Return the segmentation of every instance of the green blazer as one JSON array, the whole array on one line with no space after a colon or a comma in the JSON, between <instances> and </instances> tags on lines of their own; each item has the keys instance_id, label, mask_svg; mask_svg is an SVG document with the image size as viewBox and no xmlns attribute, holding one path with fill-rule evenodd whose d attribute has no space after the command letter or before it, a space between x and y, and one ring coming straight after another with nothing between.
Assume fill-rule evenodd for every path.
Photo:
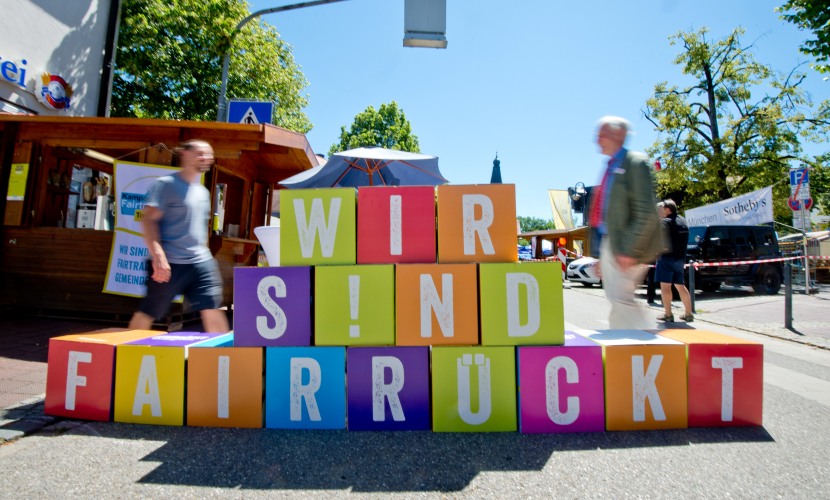
<instances>
[{"instance_id":1,"label":"green blazer","mask_svg":"<svg viewBox=\"0 0 830 500\"><path fill-rule=\"evenodd\" d=\"M622 165L611 172L614 176L607 204L606 223L611 250L616 255L624 255L636 258L641 263L653 263L664 248L660 228L660 219L656 207L656 200L650 162L643 153L628 151Z\"/></svg>"}]
</instances>

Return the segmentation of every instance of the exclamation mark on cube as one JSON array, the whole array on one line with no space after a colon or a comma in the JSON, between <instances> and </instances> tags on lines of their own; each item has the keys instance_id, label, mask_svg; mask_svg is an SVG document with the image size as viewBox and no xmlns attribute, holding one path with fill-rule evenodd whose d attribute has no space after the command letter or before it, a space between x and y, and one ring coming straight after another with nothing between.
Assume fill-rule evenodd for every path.
<instances>
[{"instance_id":1,"label":"exclamation mark on cube","mask_svg":"<svg viewBox=\"0 0 830 500\"><path fill-rule=\"evenodd\" d=\"M353 321L357 321L359 309L359 298L360 276L356 275L349 275L349 282L350 318ZM349 326L349 334L351 338L358 338L360 334L359 325L354 324Z\"/></svg>"}]
</instances>

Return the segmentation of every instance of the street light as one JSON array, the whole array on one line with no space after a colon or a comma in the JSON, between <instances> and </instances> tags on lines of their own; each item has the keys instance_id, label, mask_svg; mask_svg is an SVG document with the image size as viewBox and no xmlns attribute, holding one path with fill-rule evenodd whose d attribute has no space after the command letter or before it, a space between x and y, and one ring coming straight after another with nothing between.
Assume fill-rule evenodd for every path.
<instances>
[{"instance_id":1,"label":"street light","mask_svg":"<svg viewBox=\"0 0 830 500\"><path fill-rule=\"evenodd\" d=\"M266 14L286 11L343 1L345 0L317 0L276 7L268 8L257 11L244 18L236 27L234 31L231 35L230 41L223 58L223 66L220 90L218 100L217 121L226 121L227 105L227 83L229 71L231 45L236 34L250 21L255 18Z\"/></svg>"}]
</instances>

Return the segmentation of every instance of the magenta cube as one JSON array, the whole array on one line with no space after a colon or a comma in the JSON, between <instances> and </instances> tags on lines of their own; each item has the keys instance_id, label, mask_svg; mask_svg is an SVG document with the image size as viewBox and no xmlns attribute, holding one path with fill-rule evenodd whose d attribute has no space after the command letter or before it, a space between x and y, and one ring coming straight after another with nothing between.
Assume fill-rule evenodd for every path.
<instances>
[{"instance_id":1,"label":"magenta cube","mask_svg":"<svg viewBox=\"0 0 830 500\"><path fill-rule=\"evenodd\" d=\"M519 426L522 433L600 432L605 430L604 393L602 347L594 342L566 330L564 346L524 346L518 348L519 396Z\"/></svg>"},{"instance_id":2,"label":"magenta cube","mask_svg":"<svg viewBox=\"0 0 830 500\"><path fill-rule=\"evenodd\" d=\"M234 269L234 312L233 316L234 346L245 347L311 346L311 266L298 267L239 267Z\"/></svg>"}]
</instances>

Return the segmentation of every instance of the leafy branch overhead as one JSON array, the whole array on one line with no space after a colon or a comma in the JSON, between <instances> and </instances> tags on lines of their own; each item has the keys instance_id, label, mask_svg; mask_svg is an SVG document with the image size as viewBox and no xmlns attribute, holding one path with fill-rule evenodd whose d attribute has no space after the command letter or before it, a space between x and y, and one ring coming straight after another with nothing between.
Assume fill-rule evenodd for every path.
<instances>
[{"instance_id":1,"label":"leafy branch overhead","mask_svg":"<svg viewBox=\"0 0 830 500\"><path fill-rule=\"evenodd\" d=\"M797 26L802 30L812 31L816 38L806 40L800 47L801 52L815 57L816 63L813 67L818 71L824 73L830 73L830 3L826 0L788 0L785 4L775 10L781 14L781 18Z\"/></svg>"},{"instance_id":2,"label":"leafy branch overhead","mask_svg":"<svg viewBox=\"0 0 830 500\"><path fill-rule=\"evenodd\" d=\"M238 33L233 33L237 24L250 13L246 0L131 0L122 3L112 100L111 116L195 120L215 120L224 52L231 47L227 97L275 101L274 124L302 133L308 132L312 125L303 111L308 103L304 90L308 83L294 60L290 47L273 27L260 20L251 21Z\"/></svg>"},{"instance_id":3,"label":"leafy branch overhead","mask_svg":"<svg viewBox=\"0 0 830 500\"><path fill-rule=\"evenodd\" d=\"M689 81L685 86L657 83L643 113L658 131L658 139L648 151L651 155L662 159L666 167L657 174L658 195L672 197L686 209L722 200L774 184L785 178L789 167L808 165L819 171L827 169L827 157L812 157L803 151L802 142L826 141L830 125L830 100L815 106L810 96L800 88L806 76L795 69L786 74L778 73L755 59L752 45L742 45L743 29L738 28L722 39L711 39L707 28L693 32L680 32L670 38L670 43L683 48L674 61ZM776 218L790 215L786 203L788 185L779 182L775 187ZM816 191L827 192L826 187L816 186Z\"/></svg>"},{"instance_id":4,"label":"leafy branch overhead","mask_svg":"<svg viewBox=\"0 0 830 500\"><path fill-rule=\"evenodd\" d=\"M357 114L351 126L348 131L344 125L341 129L339 142L332 145L329 151L329 155L342 151L362 147L369 147L374 146L403 151L419 153L420 149L417 136L412 133L411 125L401 108L393 101L387 104L383 103L377 111L370 105L364 111Z\"/></svg>"}]
</instances>

